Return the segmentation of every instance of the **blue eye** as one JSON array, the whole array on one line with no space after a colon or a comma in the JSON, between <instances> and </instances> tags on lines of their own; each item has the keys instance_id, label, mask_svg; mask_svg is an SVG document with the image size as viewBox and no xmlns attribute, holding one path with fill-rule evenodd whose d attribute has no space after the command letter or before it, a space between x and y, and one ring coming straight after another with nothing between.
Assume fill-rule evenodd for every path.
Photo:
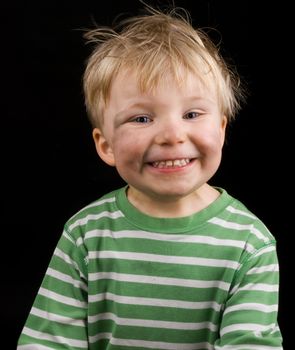
<instances>
[{"instance_id":1,"label":"blue eye","mask_svg":"<svg viewBox=\"0 0 295 350\"><path fill-rule=\"evenodd\" d=\"M196 112L189 112L184 115L184 119L195 119L199 117L200 115L200 113Z\"/></svg>"},{"instance_id":2,"label":"blue eye","mask_svg":"<svg viewBox=\"0 0 295 350\"><path fill-rule=\"evenodd\" d=\"M148 116L142 115L141 116L135 117L133 120L134 122L139 123L147 123L151 122L151 120Z\"/></svg>"}]
</instances>

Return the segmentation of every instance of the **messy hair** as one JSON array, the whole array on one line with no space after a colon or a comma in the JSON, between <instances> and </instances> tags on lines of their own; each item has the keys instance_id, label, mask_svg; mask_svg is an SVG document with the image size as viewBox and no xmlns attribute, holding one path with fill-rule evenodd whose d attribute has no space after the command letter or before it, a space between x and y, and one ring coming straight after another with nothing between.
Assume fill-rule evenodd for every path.
<instances>
[{"instance_id":1,"label":"messy hair","mask_svg":"<svg viewBox=\"0 0 295 350\"><path fill-rule=\"evenodd\" d=\"M85 102L89 118L93 127L102 126L103 122L103 111L108 102L112 80L124 69L135 72L140 90L144 92L152 90L170 73L179 85L185 80L185 73L194 73L206 87L214 87L218 100L220 111L230 121L234 118L240 107L240 103L243 98L243 93L238 75L233 68L228 65L220 55L218 46L214 44L207 34L202 29L194 29L188 16L184 10L181 13L175 9L166 13L149 8L147 14L130 18L121 22L115 28L101 27L86 32L85 37L89 43L94 43L95 47L88 60L83 79L84 86Z\"/></svg>"}]
</instances>

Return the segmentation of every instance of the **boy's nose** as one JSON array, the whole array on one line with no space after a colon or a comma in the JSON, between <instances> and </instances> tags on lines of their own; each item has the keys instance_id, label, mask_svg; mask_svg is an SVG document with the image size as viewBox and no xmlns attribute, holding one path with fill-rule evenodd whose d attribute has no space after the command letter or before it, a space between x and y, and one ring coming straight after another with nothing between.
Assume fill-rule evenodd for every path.
<instances>
[{"instance_id":1,"label":"boy's nose","mask_svg":"<svg viewBox=\"0 0 295 350\"><path fill-rule=\"evenodd\" d=\"M155 142L160 145L171 145L184 142L186 138L186 133L184 129L180 124L181 123L175 123L171 122L169 123L163 123L163 125L161 125L157 131L156 137L155 138Z\"/></svg>"}]
</instances>

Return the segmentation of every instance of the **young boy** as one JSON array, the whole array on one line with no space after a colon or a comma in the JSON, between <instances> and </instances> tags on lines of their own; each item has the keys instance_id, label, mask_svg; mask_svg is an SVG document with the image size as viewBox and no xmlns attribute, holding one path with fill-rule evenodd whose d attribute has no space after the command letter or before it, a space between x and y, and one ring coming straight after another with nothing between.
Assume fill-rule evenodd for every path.
<instances>
[{"instance_id":1,"label":"young boy","mask_svg":"<svg viewBox=\"0 0 295 350\"><path fill-rule=\"evenodd\" d=\"M88 33L88 39L97 44L88 62L84 77L86 104L93 127L93 136L98 154L109 166L114 166L128 185L101 198L80 211L67 222L19 340L18 350L77 349L165 349L185 350L208 349L259 350L282 349L282 339L277 323L279 270L277 260L275 239L259 219L223 189L211 186L207 183L219 167L227 124L238 111L241 94L237 78L220 57L218 50L201 31L193 29L187 21L173 13L165 14L151 10L148 15L124 21L121 31L97 29Z\"/></svg>"}]
</instances>

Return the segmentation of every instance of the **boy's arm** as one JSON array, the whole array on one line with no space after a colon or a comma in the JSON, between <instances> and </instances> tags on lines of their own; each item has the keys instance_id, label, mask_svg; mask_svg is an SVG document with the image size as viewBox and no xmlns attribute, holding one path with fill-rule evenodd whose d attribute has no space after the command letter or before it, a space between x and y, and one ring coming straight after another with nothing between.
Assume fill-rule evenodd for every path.
<instances>
[{"instance_id":1,"label":"boy's arm","mask_svg":"<svg viewBox=\"0 0 295 350\"><path fill-rule=\"evenodd\" d=\"M277 323L278 301L279 271L275 244L273 243L259 249L255 254L248 257L241 267L238 273L237 278L226 303L220 328L220 338L215 345L215 350L283 350L281 334Z\"/></svg>"},{"instance_id":2,"label":"boy's arm","mask_svg":"<svg viewBox=\"0 0 295 350\"><path fill-rule=\"evenodd\" d=\"M87 269L83 246L78 247L72 237L65 230L55 250L44 278L22 332L18 342L17 350L26 350L73 349L88 349L87 332L86 326L87 316L87 281L86 283Z\"/></svg>"}]
</instances>

